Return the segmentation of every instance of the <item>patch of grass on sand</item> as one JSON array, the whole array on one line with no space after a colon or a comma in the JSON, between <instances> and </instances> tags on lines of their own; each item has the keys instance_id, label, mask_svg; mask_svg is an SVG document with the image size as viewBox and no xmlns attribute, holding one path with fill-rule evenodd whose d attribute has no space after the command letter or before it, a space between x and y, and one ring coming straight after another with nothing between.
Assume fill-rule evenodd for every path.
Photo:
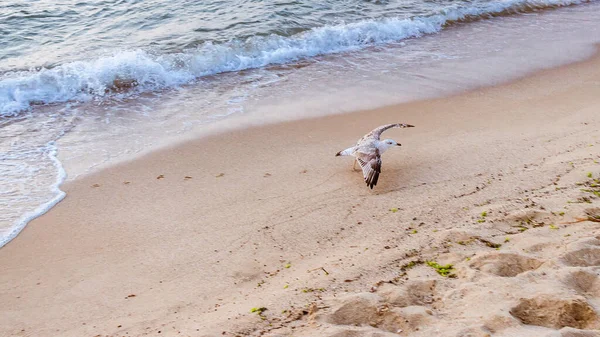
<instances>
[{"instance_id":1,"label":"patch of grass on sand","mask_svg":"<svg viewBox=\"0 0 600 337\"><path fill-rule=\"evenodd\" d=\"M588 176L589 180L582 184L582 185L586 187L586 188L580 190L583 192L589 193L594 195L595 196L600 198L600 178L595 179L591 179L593 178L591 171L587 176ZM586 202L588 201L584 200L582 200ZM579 198L582 199L584 198Z\"/></svg>"},{"instance_id":2,"label":"patch of grass on sand","mask_svg":"<svg viewBox=\"0 0 600 337\"><path fill-rule=\"evenodd\" d=\"M452 264L442 265L441 265L434 261L426 261L426 264L432 268L440 275L444 277L448 277L453 278L457 276L452 273L454 269Z\"/></svg>"},{"instance_id":3,"label":"patch of grass on sand","mask_svg":"<svg viewBox=\"0 0 600 337\"><path fill-rule=\"evenodd\" d=\"M587 177L590 179L583 184L587 186L587 187L596 188L600 187L600 178L598 178L594 179L592 174L590 171L587 175Z\"/></svg>"},{"instance_id":4,"label":"patch of grass on sand","mask_svg":"<svg viewBox=\"0 0 600 337\"><path fill-rule=\"evenodd\" d=\"M265 307L255 307L250 310L251 313L258 313L260 314L267 310L267 308Z\"/></svg>"},{"instance_id":5,"label":"patch of grass on sand","mask_svg":"<svg viewBox=\"0 0 600 337\"><path fill-rule=\"evenodd\" d=\"M477 220L478 223L484 223L486 220L487 215L488 215L487 211L483 211L480 215L480 216Z\"/></svg>"},{"instance_id":6,"label":"patch of grass on sand","mask_svg":"<svg viewBox=\"0 0 600 337\"><path fill-rule=\"evenodd\" d=\"M598 197L600 197L600 190L586 189L581 189L581 191L588 193L590 193Z\"/></svg>"},{"instance_id":7,"label":"patch of grass on sand","mask_svg":"<svg viewBox=\"0 0 600 337\"><path fill-rule=\"evenodd\" d=\"M255 313L263 320L265 320L267 318L262 314L269 309L265 308L267 307L255 307L250 310L251 313Z\"/></svg>"}]
</instances>

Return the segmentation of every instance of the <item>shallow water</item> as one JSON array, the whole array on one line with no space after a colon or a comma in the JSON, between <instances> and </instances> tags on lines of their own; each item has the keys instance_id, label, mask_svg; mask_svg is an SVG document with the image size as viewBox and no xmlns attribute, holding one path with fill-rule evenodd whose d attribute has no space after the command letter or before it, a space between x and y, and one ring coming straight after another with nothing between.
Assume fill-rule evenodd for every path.
<instances>
[{"instance_id":1,"label":"shallow water","mask_svg":"<svg viewBox=\"0 0 600 337\"><path fill-rule=\"evenodd\" d=\"M170 2L167 15L161 1L105 1L87 2L61 1L57 6L41 1L39 8L23 8L5 1L0 6L11 10L23 29L18 30L0 17L0 47L6 47L0 59L0 165L0 246L16 235L30 219L44 212L64 196L57 187L65 177L64 167L70 179L184 138L199 136L217 128L258 124L371 108L411 100L455 93L478 86L500 83L533 71L581 59L593 53L593 43L600 41L600 4L588 3L556 9L553 1L452 2L344 1L332 5L253 1L224 1L198 5L193 2ZM25 44L28 35L45 37Z\"/></svg>"},{"instance_id":2,"label":"shallow water","mask_svg":"<svg viewBox=\"0 0 600 337\"><path fill-rule=\"evenodd\" d=\"M233 1L198 2L194 1L122 1L68 2L41 1L29 6L15 1L2 2L0 10L0 48L4 49L0 61L0 116L15 116L33 105L71 101L86 101L159 90L192 83L205 76L291 62L334 53L347 52L435 33L454 24L522 13L529 13L582 3L583 0L409 1L345 1L326 4L319 2Z\"/></svg>"},{"instance_id":3,"label":"shallow water","mask_svg":"<svg viewBox=\"0 0 600 337\"><path fill-rule=\"evenodd\" d=\"M68 62L95 58L103 54L121 50L148 49L155 53L166 54L201 47L207 43L216 45L234 41L241 44L248 38L259 40L264 36L265 48L276 37L285 38L299 35L312 29L330 27L328 33L352 34L352 25L369 20L362 28L364 41L352 40L350 44L373 41L395 33L391 31L385 31L385 19L400 20L418 17L445 16L444 20L455 20L461 13L475 15L498 12L507 9L514 11L526 11L579 2L563 0L529 1L492 1L488 0L470 1L437 0L433 1L408 0L349 0L328 2L318 1L244 0L216 0L204 1L182 0L93 0L86 1L68 0L41 0L31 3L18 0L5 0L0 5L0 48L4 49L0 57L0 70L7 71L43 66L50 67ZM308 42L310 36L301 37ZM337 41L325 41L326 45ZM382 36L369 35L374 33Z\"/></svg>"}]
</instances>

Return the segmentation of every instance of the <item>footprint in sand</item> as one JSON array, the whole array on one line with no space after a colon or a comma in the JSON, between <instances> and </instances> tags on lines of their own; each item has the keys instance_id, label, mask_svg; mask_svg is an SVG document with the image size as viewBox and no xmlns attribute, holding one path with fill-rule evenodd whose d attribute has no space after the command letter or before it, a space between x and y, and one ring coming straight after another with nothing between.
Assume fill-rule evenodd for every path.
<instances>
[{"instance_id":1,"label":"footprint in sand","mask_svg":"<svg viewBox=\"0 0 600 337\"><path fill-rule=\"evenodd\" d=\"M564 255L563 255L562 259L565 264L572 267L581 267L600 266L600 248L591 247L587 247L574 251L570 252Z\"/></svg>"},{"instance_id":2,"label":"footprint in sand","mask_svg":"<svg viewBox=\"0 0 600 337\"><path fill-rule=\"evenodd\" d=\"M514 277L524 272L534 270L538 268L542 265L543 261L534 258L512 253L490 253L474 258L469 267L501 277Z\"/></svg>"},{"instance_id":3,"label":"footprint in sand","mask_svg":"<svg viewBox=\"0 0 600 337\"><path fill-rule=\"evenodd\" d=\"M317 317L321 316L327 323L340 326L354 326L367 325L385 331L396 333L402 332L407 333L417 331L431 323L432 317L432 311L423 306L415 305L404 307L391 307L385 304L385 299L376 294L370 293L358 293L341 298L336 299L332 304L328 314L316 314Z\"/></svg>"},{"instance_id":4,"label":"footprint in sand","mask_svg":"<svg viewBox=\"0 0 600 337\"><path fill-rule=\"evenodd\" d=\"M574 290L580 295L593 298L600 297L600 278L595 273L584 270L577 270L570 273L563 279L563 283L569 287Z\"/></svg>"},{"instance_id":5,"label":"footprint in sand","mask_svg":"<svg viewBox=\"0 0 600 337\"><path fill-rule=\"evenodd\" d=\"M579 297L567 298L559 298L548 295L541 295L530 298L521 298L518 304L509 311L512 316L518 319L524 324L541 326L549 328L559 329L565 327L570 327L580 329L592 328L596 329L600 326L600 322L597 315L591 306L584 299Z\"/></svg>"}]
</instances>

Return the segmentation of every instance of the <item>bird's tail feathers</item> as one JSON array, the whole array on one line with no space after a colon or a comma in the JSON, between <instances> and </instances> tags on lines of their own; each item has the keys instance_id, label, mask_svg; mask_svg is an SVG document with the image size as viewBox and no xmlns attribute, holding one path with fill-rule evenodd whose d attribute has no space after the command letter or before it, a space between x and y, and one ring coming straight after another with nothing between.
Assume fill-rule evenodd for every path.
<instances>
[{"instance_id":1,"label":"bird's tail feathers","mask_svg":"<svg viewBox=\"0 0 600 337\"><path fill-rule=\"evenodd\" d=\"M352 155L353 151L354 151L355 147L351 147L351 148L346 149L342 151L340 151L335 155L338 156L348 156Z\"/></svg>"}]
</instances>

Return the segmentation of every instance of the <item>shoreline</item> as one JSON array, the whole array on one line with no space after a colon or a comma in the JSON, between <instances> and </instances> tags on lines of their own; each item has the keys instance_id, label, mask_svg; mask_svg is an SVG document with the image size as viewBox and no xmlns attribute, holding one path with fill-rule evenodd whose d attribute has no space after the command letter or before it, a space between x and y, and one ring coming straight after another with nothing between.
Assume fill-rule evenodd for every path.
<instances>
[{"instance_id":1,"label":"shoreline","mask_svg":"<svg viewBox=\"0 0 600 337\"><path fill-rule=\"evenodd\" d=\"M59 147L59 158L69 173L70 181L104 168L130 161L157 150L216 133L233 132L237 129L362 110L369 110L412 101L447 97L494 84L503 83L526 76L537 71L584 58L593 50L595 26L585 30L585 23L569 33L560 33L583 16L589 24L598 16L598 4L586 4L557 11L544 11L533 16L493 19L461 25L412 41L401 47L388 47L378 51L368 51L325 57L311 65L303 64L293 70L276 69L268 77L276 74L281 81L276 84L263 83L259 70L235 74L223 74L221 79L207 86L200 85L185 87L173 97L152 98L151 94L113 105L75 104L74 110L66 113L67 118L57 121L52 118L61 106L47 106L32 112L32 116L17 125L13 129L37 129L37 125L57 125L45 132L29 134L16 148L11 148L14 165L6 165L0 173L16 178L8 179L9 189L23 191L9 197L3 205L11 210L0 221L0 228L15 229L16 218L52 198L45 186L55 185L53 160L42 153L47 141L57 140ZM241 113L211 125L201 125L218 115L230 98L235 99L252 93L261 98L254 102L242 100L227 108L225 115ZM521 26L525 23L531 26L547 27L543 33L537 31L524 40L507 43L503 37L515 32L527 33L531 30ZM219 92L222 88L227 92L217 95L214 110L202 99L211 91ZM420 50L435 50L441 61L430 55L418 62L411 61ZM493 40L488 44L496 49L491 59L486 48L476 48L477 42L487 37ZM152 117L138 115L138 107L150 107ZM469 35L470 42L457 49L455 42ZM21 162L31 163L28 168L29 175L20 172ZM491 33L480 33L489 24L496 28ZM307 78L316 88L302 89ZM6 139L20 136L9 129ZM337 67L320 66L321 60L325 65L333 61ZM576 32L588 32L590 37L583 38ZM27 193L30 197L22 204L18 203ZM363 67L361 60L367 60L370 65ZM255 92L250 86L263 86ZM240 89L234 83L244 83ZM494 67L489 66L490 60L494 60ZM20 208L7 206L19 204ZM400 67L389 67L397 63Z\"/></svg>"},{"instance_id":2,"label":"shoreline","mask_svg":"<svg viewBox=\"0 0 600 337\"><path fill-rule=\"evenodd\" d=\"M153 145L138 152L134 150L133 156L121 159L111 159L107 162L95 162L92 167L101 169L135 160L147 154L197 139L214 136L244 129L308 119L316 119L328 116L383 109L387 107L460 95L472 91L511 83L536 74L540 72L586 61L596 54L598 44L589 39L580 41L571 45L561 42L569 51L547 59L539 64L533 65L510 58L509 54L500 56L504 66L515 62L519 65L509 71L510 75L497 76L497 71L491 71L480 65L477 68L490 78L480 81L470 81L454 83L448 82L445 86L453 89L429 89L426 94L412 93L400 99L390 99L391 92L381 96L368 96L366 100L374 100L388 103L362 103L354 102L349 106L342 101L334 101L344 107L336 109L323 108L316 104L301 107L279 102L250 107L250 112L228 118L204 125L199 129L166 138L157 145ZM429 64L412 65L419 71L424 71L426 77L434 77L437 70L447 71L446 67L466 68L485 59L482 55L476 55L481 59L465 60L458 59L456 64L451 56L446 63L451 65ZM451 41L462 34L472 34L473 25L460 25L451 29L445 29L437 33L423 36L424 39L442 39ZM517 54L512 57L533 59L536 51L549 54L560 51L551 45L547 41L523 54ZM338 54L324 55L326 62L331 62L339 55L343 60L354 52L345 52ZM353 88L353 90L343 93L342 97L350 97L361 93L361 88ZM88 170L76 169L76 177L89 174ZM582 6L592 6L590 11L597 12L599 4L589 3ZM310 100L314 92L309 92L300 97L304 101ZM292 114L279 114L274 111L292 109ZM504 24L495 28L508 31L510 25ZM323 72L322 68L312 69L308 66L308 73L316 71ZM552 15L553 11L541 12L542 17ZM187 102L184 109L194 109ZM189 87L184 86L185 91L195 91ZM447 74L443 81L450 81L447 76L456 74ZM294 71L301 71L306 68L302 66ZM293 101L292 97L285 96L287 101ZM567 9L580 9L568 5ZM418 87L419 82L410 82ZM316 100L327 99L326 95ZM562 14L574 15L578 15L567 12ZM546 22L542 18L538 24ZM310 60L300 60L301 64ZM436 46L427 44L431 49ZM386 78L391 82L395 78ZM258 69L248 69L248 71L255 71ZM335 95L329 94L331 100ZM477 21L475 26L483 22ZM351 67L348 71L356 71ZM324 77L318 79L324 82ZM301 78L306 78L305 73ZM349 82L343 83L350 86ZM273 65L276 69L279 65Z\"/></svg>"},{"instance_id":3,"label":"shoreline","mask_svg":"<svg viewBox=\"0 0 600 337\"><path fill-rule=\"evenodd\" d=\"M378 109L247 128L177 144L63 184L67 197L49 212L29 224L17 237L0 250L0 264L7 272L0 276L0 299L6 306L0 326L9 327L1 334L81 336L145 335L154 333L214 336L221 330L232 336L255 333L250 327L270 330L263 322L282 325L276 333L311 336L317 330L328 336L341 329L352 330L347 322L328 312L331 298L370 289L382 279L398 277L400 269L389 262L405 259L413 249L436 257L439 262L460 265L454 248L423 249L455 236L495 238L494 225L477 221L484 210L500 218L506 213L523 211L515 201L554 182L558 173L569 178L564 191L576 193L574 176L590 171L595 178L600 172L593 155L600 142L594 132L600 125L597 97L600 55L588 60L544 71L515 81L448 97L407 103ZM404 144L400 150L385 153L379 185L373 191L367 190L359 174L350 171L351 162L333 156L379 124L402 122L417 125L413 130L390 130L384 134ZM523 246L529 240L551 239L562 244L557 237L547 238L548 224L542 236L540 228L527 230L512 240ZM316 304L308 316L300 315L298 320L282 319L281 310L295 313L311 302ZM536 197L539 204L558 205L561 197L548 191ZM585 205L576 204L565 210L569 218L577 217ZM501 331L534 331L510 321ZM412 277L436 278L427 269L419 266ZM457 282L474 281L466 267L458 274ZM458 234L454 224L467 218L473 222ZM428 308L441 320L451 317L440 308ZM248 311L266 306L265 321ZM487 247L476 246L468 254L490 254ZM589 235L580 232L570 233L570 240L583 239ZM367 336L379 328L363 328L357 336ZM453 281L435 279L450 290ZM585 229L597 232L598 228L584 222ZM547 261L553 252L545 251ZM250 152L243 146L253 144Z\"/></svg>"}]
</instances>

